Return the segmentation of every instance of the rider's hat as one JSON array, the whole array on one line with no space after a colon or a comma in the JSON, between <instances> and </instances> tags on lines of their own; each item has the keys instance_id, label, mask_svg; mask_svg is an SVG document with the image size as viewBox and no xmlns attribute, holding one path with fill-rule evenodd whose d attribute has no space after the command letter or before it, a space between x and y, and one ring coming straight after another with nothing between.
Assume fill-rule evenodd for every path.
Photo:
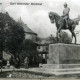
<instances>
[{"instance_id":1,"label":"rider's hat","mask_svg":"<svg viewBox=\"0 0 80 80\"><path fill-rule=\"evenodd\" d=\"M67 6L67 3L65 1L64 6Z\"/></svg>"}]
</instances>

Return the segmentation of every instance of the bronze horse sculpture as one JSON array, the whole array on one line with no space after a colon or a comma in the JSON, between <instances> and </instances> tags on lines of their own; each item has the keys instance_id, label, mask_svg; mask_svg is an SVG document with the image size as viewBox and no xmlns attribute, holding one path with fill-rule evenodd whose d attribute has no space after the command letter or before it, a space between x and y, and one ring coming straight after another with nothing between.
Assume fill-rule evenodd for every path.
<instances>
[{"instance_id":1,"label":"bronze horse sculpture","mask_svg":"<svg viewBox=\"0 0 80 80\"><path fill-rule=\"evenodd\" d=\"M68 22L68 28L67 28L63 18L56 13L55 12L51 12L50 11L49 16L51 23L54 23L55 22L57 29L57 39L59 36L59 32L60 34L61 29L65 29L63 30L69 29L69 30L72 34L72 39L74 36L75 40L75 45L76 43L76 34L74 32L76 25L78 25L78 20L73 20L69 19Z\"/></svg>"}]
</instances>

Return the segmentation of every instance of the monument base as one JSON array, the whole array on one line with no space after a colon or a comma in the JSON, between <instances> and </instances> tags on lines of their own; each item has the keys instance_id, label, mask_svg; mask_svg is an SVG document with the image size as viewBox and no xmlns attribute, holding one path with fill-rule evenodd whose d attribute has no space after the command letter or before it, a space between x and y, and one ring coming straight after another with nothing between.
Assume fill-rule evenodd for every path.
<instances>
[{"instance_id":1,"label":"monument base","mask_svg":"<svg viewBox=\"0 0 80 80\"><path fill-rule=\"evenodd\" d=\"M49 56L47 62L47 64L43 64L43 68L56 69L65 69L76 68L80 68L80 45L72 44L68 44L58 43L56 44L50 44L49 47Z\"/></svg>"},{"instance_id":2,"label":"monument base","mask_svg":"<svg viewBox=\"0 0 80 80\"><path fill-rule=\"evenodd\" d=\"M43 68L54 69L69 69L80 68L80 64L43 64L42 66Z\"/></svg>"}]
</instances>

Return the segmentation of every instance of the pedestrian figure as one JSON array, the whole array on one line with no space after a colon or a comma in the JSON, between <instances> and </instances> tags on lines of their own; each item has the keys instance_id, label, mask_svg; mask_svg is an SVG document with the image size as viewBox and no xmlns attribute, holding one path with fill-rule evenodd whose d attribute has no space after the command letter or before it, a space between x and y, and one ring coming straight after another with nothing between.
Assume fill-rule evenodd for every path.
<instances>
[{"instance_id":1,"label":"pedestrian figure","mask_svg":"<svg viewBox=\"0 0 80 80\"><path fill-rule=\"evenodd\" d=\"M28 66L29 60L27 56L24 60L25 68L26 69L28 69Z\"/></svg>"},{"instance_id":2,"label":"pedestrian figure","mask_svg":"<svg viewBox=\"0 0 80 80\"><path fill-rule=\"evenodd\" d=\"M8 59L7 62L7 67L10 68L10 63Z\"/></svg>"}]
</instances>

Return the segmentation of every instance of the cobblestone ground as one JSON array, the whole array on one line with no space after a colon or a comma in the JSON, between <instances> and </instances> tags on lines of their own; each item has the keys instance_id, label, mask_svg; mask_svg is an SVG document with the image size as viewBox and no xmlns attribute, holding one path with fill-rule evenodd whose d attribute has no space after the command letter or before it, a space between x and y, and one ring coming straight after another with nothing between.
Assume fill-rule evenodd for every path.
<instances>
[{"instance_id":1,"label":"cobblestone ground","mask_svg":"<svg viewBox=\"0 0 80 80\"><path fill-rule=\"evenodd\" d=\"M37 74L33 74L25 72L19 72L14 71L10 72L4 72L0 73L0 78L20 78L27 79L31 78L29 79L33 78L31 79L36 78L75 78L80 79L80 74L76 75L70 75L58 76L46 76Z\"/></svg>"},{"instance_id":2,"label":"cobblestone ground","mask_svg":"<svg viewBox=\"0 0 80 80\"><path fill-rule=\"evenodd\" d=\"M45 76L33 74L28 73L24 72L4 72L0 73L0 78L44 78Z\"/></svg>"}]
</instances>

